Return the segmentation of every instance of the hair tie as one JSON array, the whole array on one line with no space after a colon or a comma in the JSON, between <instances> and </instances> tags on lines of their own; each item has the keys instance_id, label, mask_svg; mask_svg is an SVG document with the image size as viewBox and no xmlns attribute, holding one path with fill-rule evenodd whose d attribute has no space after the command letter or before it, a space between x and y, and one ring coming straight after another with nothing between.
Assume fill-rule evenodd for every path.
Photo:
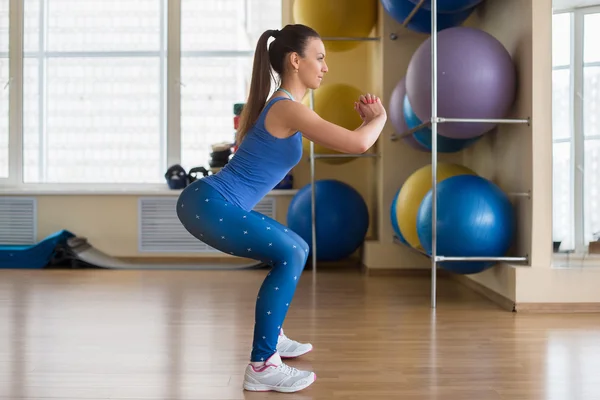
<instances>
[{"instance_id":1,"label":"hair tie","mask_svg":"<svg viewBox=\"0 0 600 400\"><path fill-rule=\"evenodd\" d=\"M276 29L277 30L272 30L271 36L276 39L279 36L280 30Z\"/></svg>"}]
</instances>

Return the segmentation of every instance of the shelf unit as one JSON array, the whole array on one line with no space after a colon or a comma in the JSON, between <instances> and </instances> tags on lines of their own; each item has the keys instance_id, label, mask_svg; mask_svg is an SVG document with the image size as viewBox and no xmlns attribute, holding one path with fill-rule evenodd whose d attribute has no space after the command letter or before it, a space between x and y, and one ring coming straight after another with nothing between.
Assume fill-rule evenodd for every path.
<instances>
[{"instance_id":1,"label":"shelf unit","mask_svg":"<svg viewBox=\"0 0 600 400\"><path fill-rule=\"evenodd\" d=\"M396 133L391 136L392 142L407 136L427 126L431 128L432 147L431 152L432 174L432 251L430 255L415 249L415 251L431 259L431 308L437 308L436 294L437 290L437 263L445 261L494 261L518 263L525 263L529 261L529 256L517 257L450 257L437 254L437 170L438 152L437 147L438 123L480 123L515 124L531 124L531 118L515 119L483 119L449 118L437 116L438 106L437 92L438 88L438 79L437 75L438 67L437 4L439 0L431 0L431 77L432 81L431 90L431 99L432 111L431 119L414 128L401 133ZM402 24L405 28L418 10L425 4L425 0L420 0ZM524 193L509 193L508 196L531 198L531 191ZM402 245L398 238L394 235L394 243ZM394 41L398 35L392 34L390 38Z\"/></svg>"},{"instance_id":2,"label":"shelf unit","mask_svg":"<svg viewBox=\"0 0 600 400\"><path fill-rule=\"evenodd\" d=\"M315 154L314 144L311 140L310 145L310 152L309 159L310 165L311 199L311 219L312 241L312 269L314 274L317 270L317 254L316 231L316 207L315 184L315 174L316 168L315 161L316 159L339 158L376 158L380 155L371 153L357 154ZM374 37L323 37L322 41L369 41L373 42L382 40L378 35ZM312 110L314 110L315 99L314 98L314 92L311 88L310 92L309 105Z\"/></svg>"}]
</instances>

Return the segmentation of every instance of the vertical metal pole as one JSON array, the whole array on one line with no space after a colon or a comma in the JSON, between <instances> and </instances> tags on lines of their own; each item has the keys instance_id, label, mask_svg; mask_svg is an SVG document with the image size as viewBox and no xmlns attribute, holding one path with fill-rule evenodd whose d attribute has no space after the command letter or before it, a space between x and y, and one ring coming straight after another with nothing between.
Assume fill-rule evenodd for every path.
<instances>
[{"instance_id":1,"label":"vertical metal pole","mask_svg":"<svg viewBox=\"0 0 600 400\"><path fill-rule=\"evenodd\" d=\"M47 94L46 76L48 63L45 54L47 46L48 21L49 7L48 0L39 0L39 12L38 21L39 25L38 38L38 102L38 139L39 143L38 148L38 155L39 159L38 166L38 181L46 183L48 179L48 141L47 116L48 112L47 107Z\"/></svg>"},{"instance_id":2,"label":"vertical metal pole","mask_svg":"<svg viewBox=\"0 0 600 400\"><path fill-rule=\"evenodd\" d=\"M167 77L166 92L166 98L163 97L165 102L162 106L166 112L165 119L162 123L162 127L166 129L164 137L164 143L166 143L166 147L161 156L165 163L164 165L168 166L181 163L181 93L182 89L181 76L181 31L180 31L182 15L181 14L181 0L169 0L161 2L167 11L166 22L164 17L162 22L166 24L165 31L162 36L165 42L161 52L166 54L166 70L163 75Z\"/></svg>"},{"instance_id":3,"label":"vertical metal pole","mask_svg":"<svg viewBox=\"0 0 600 400\"><path fill-rule=\"evenodd\" d=\"M317 265L317 261L316 230L316 206L315 183L315 171L314 144L311 140L310 145L310 159L311 181L311 217L312 225L311 223L312 233L312 265L313 273L316 272ZM314 92L311 88L310 93L310 108L314 111Z\"/></svg>"},{"instance_id":4,"label":"vertical metal pole","mask_svg":"<svg viewBox=\"0 0 600 400\"><path fill-rule=\"evenodd\" d=\"M437 38L437 0L431 0L431 74L432 84L431 89L432 123L431 127L432 137L432 243L431 266L431 307L436 309L436 294L437 282L436 269L437 263L436 259L437 253L437 129L437 93L438 89L437 74Z\"/></svg>"},{"instance_id":5,"label":"vertical metal pole","mask_svg":"<svg viewBox=\"0 0 600 400\"><path fill-rule=\"evenodd\" d=\"M9 0L9 57L8 61L9 65L9 105L8 110L9 114L9 131L8 146L9 150L8 157L9 162L8 179L9 183L19 185L24 182L23 175L23 134L24 130L23 107L24 88L23 83L24 79L23 74L24 9L24 5L22 1L18 0ZM0 84L4 85L4 81Z\"/></svg>"}]
</instances>

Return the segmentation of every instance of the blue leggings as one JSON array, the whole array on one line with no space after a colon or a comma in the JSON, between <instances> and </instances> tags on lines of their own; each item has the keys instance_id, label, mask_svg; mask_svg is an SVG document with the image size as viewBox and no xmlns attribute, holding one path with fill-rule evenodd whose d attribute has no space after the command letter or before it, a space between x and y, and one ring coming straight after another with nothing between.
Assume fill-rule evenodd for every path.
<instances>
[{"instance_id":1,"label":"blue leggings","mask_svg":"<svg viewBox=\"0 0 600 400\"><path fill-rule=\"evenodd\" d=\"M197 180L183 190L177 202L177 214L184 227L194 236L206 244L227 254L258 260L272 266L259 291L256 304L253 346L251 357L252 362L265 361L276 352L277 340L286 315L307 260L309 248L306 242L293 231L269 217L254 211L247 211L229 202L214 188L201 180Z\"/></svg>"}]
</instances>

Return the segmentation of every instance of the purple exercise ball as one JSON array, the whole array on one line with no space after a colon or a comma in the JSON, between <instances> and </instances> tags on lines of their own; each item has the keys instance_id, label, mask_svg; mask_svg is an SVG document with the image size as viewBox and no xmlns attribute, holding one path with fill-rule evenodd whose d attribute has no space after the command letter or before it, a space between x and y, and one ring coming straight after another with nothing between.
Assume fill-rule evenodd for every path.
<instances>
[{"instance_id":1,"label":"purple exercise ball","mask_svg":"<svg viewBox=\"0 0 600 400\"><path fill-rule=\"evenodd\" d=\"M516 94L516 68L508 51L496 38L481 30L468 27L455 27L438 32L438 117L480 119L501 119L506 117L514 102ZM429 120L431 116L431 42L429 37L415 52L409 64L406 79L406 88L413 110L420 120ZM477 137L493 129L498 124L488 123L443 123L438 126L439 134L450 138L465 139Z\"/></svg>"},{"instance_id":2,"label":"purple exercise ball","mask_svg":"<svg viewBox=\"0 0 600 400\"><path fill-rule=\"evenodd\" d=\"M389 104L389 113L390 121L397 134L401 134L409 129L404 118L403 107L403 103L406 92L406 87L405 85L406 79L405 77L399 80L390 97ZM414 149L421 151L426 151L428 150L415 139L413 135L409 135L402 138L405 143L406 143Z\"/></svg>"},{"instance_id":3,"label":"purple exercise ball","mask_svg":"<svg viewBox=\"0 0 600 400\"><path fill-rule=\"evenodd\" d=\"M438 13L455 13L463 11L477 6L484 0L438 0L437 5L437 9ZM431 10L431 0L426 0L422 6L422 8L427 10ZM412 3L416 5L420 3L420 0L408 0Z\"/></svg>"}]
</instances>

